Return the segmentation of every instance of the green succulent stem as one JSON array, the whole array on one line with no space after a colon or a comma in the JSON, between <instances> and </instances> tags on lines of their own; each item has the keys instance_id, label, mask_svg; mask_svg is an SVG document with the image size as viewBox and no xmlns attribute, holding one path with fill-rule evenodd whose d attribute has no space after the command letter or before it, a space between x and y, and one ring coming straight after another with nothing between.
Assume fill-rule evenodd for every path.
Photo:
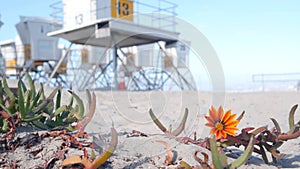
<instances>
[{"instance_id":1,"label":"green succulent stem","mask_svg":"<svg viewBox=\"0 0 300 169\"><path fill-rule=\"evenodd\" d=\"M224 165L223 167L222 164L220 160L218 151L218 147L216 143L216 140L214 136L211 136L213 137L209 139L210 151L211 149L212 156L212 160L213 164L216 169L224 169Z\"/></svg>"},{"instance_id":2,"label":"green succulent stem","mask_svg":"<svg viewBox=\"0 0 300 169\"><path fill-rule=\"evenodd\" d=\"M78 113L80 120L83 116L84 114L84 107L83 102L80 98L80 97L70 90L67 91L72 94L72 95L75 99L77 103L78 107Z\"/></svg>"},{"instance_id":3,"label":"green succulent stem","mask_svg":"<svg viewBox=\"0 0 300 169\"><path fill-rule=\"evenodd\" d=\"M293 106L290 111L289 116L289 126L291 130L293 128L295 124L294 119L294 115L296 110L298 106L297 104Z\"/></svg>"},{"instance_id":4,"label":"green succulent stem","mask_svg":"<svg viewBox=\"0 0 300 169\"><path fill-rule=\"evenodd\" d=\"M106 162L108 158L112 155L116 148L118 142L118 138L117 131L113 128L111 128L111 141L109 147L104 151L102 155L93 161L92 165L94 168L98 168L99 167Z\"/></svg>"},{"instance_id":5,"label":"green succulent stem","mask_svg":"<svg viewBox=\"0 0 300 169\"><path fill-rule=\"evenodd\" d=\"M180 163L181 166L185 169L192 169L192 167L186 162L181 160Z\"/></svg>"},{"instance_id":6,"label":"green succulent stem","mask_svg":"<svg viewBox=\"0 0 300 169\"><path fill-rule=\"evenodd\" d=\"M7 108L2 104L0 104L0 107L7 113L11 116L14 114Z\"/></svg>"},{"instance_id":7,"label":"green succulent stem","mask_svg":"<svg viewBox=\"0 0 300 169\"><path fill-rule=\"evenodd\" d=\"M185 108L185 112L182 120L179 126L178 125L178 129L177 127L171 134L175 136L177 136L182 133L183 129L184 131L186 121L187 121L188 114L188 110L189 109Z\"/></svg>"},{"instance_id":8,"label":"green succulent stem","mask_svg":"<svg viewBox=\"0 0 300 169\"><path fill-rule=\"evenodd\" d=\"M295 132L292 134L281 134L276 138L279 140L285 141L288 140L298 138L300 135L300 130L296 132Z\"/></svg>"},{"instance_id":9,"label":"green succulent stem","mask_svg":"<svg viewBox=\"0 0 300 169\"><path fill-rule=\"evenodd\" d=\"M22 88L23 88L20 80L18 83L18 102L20 114L21 119L23 119L26 115L24 104L24 100Z\"/></svg>"},{"instance_id":10,"label":"green succulent stem","mask_svg":"<svg viewBox=\"0 0 300 169\"><path fill-rule=\"evenodd\" d=\"M40 82L40 87L38 92L36 92L36 88L30 75L26 73L26 78L30 87L26 86L24 82L20 79L18 82L18 88L9 88L7 81L5 77L0 82L0 128L0 133L5 133L11 130L12 128L9 121L7 123L7 119L15 118L15 120L25 124L30 123L34 125L39 128L46 129L64 128L65 129L75 130L77 128L71 124L77 121L82 127L82 131L94 115L96 103L96 97L94 92L92 96L87 90L88 104L88 111L85 115L83 102L73 91L68 91L72 94L69 105L61 105L62 90L61 86L54 89L47 98L45 97L44 88ZM77 104L74 106L72 106L74 97ZM3 118L3 114L6 116Z\"/></svg>"},{"instance_id":11,"label":"green succulent stem","mask_svg":"<svg viewBox=\"0 0 300 169\"><path fill-rule=\"evenodd\" d=\"M167 130L155 115L152 110L151 108L149 111L150 116L153 121L159 128L161 130L164 132L168 131Z\"/></svg>"},{"instance_id":12,"label":"green succulent stem","mask_svg":"<svg viewBox=\"0 0 300 169\"><path fill-rule=\"evenodd\" d=\"M28 74L30 73L26 73L25 75L31 90L32 91L31 98L35 97L36 93L36 91L34 83L30 75Z\"/></svg>"},{"instance_id":13,"label":"green succulent stem","mask_svg":"<svg viewBox=\"0 0 300 169\"><path fill-rule=\"evenodd\" d=\"M38 114L40 115L37 115L31 118L24 118L20 121L23 122L31 122L36 121L44 117L44 115L42 114Z\"/></svg>"},{"instance_id":14,"label":"green succulent stem","mask_svg":"<svg viewBox=\"0 0 300 169\"><path fill-rule=\"evenodd\" d=\"M60 87L57 94L56 99L55 110L59 108L61 105L61 100L62 88Z\"/></svg>"},{"instance_id":15,"label":"green succulent stem","mask_svg":"<svg viewBox=\"0 0 300 169\"><path fill-rule=\"evenodd\" d=\"M225 154L222 150L223 149L218 150L217 141L216 143L215 137L209 139L209 143L211 152L212 154L212 158L213 164L216 169L222 169L227 168L225 169L233 168L237 168L246 163L249 158L251 155L254 149L255 141L256 140L254 136L255 135L251 135L249 142L245 150L241 156L230 164L228 166L227 162L227 158Z\"/></svg>"},{"instance_id":16,"label":"green succulent stem","mask_svg":"<svg viewBox=\"0 0 300 169\"><path fill-rule=\"evenodd\" d=\"M255 143L255 139L256 140L254 136L255 135L251 135L250 140L246 149L241 156L229 165L229 168L237 168L241 166L242 165L247 162L247 161L251 155L253 151Z\"/></svg>"},{"instance_id":17,"label":"green succulent stem","mask_svg":"<svg viewBox=\"0 0 300 169\"><path fill-rule=\"evenodd\" d=\"M6 79L4 76L3 81L3 89L10 99L10 104L7 109L12 110L13 110L15 104L15 100L16 100L15 96L11 89L9 87Z\"/></svg>"}]
</instances>

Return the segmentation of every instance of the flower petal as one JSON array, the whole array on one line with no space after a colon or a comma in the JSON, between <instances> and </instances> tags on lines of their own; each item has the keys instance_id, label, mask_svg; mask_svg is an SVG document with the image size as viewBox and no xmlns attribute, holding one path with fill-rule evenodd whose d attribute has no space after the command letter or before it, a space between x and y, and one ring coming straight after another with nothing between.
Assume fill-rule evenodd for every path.
<instances>
[{"instance_id":1,"label":"flower petal","mask_svg":"<svg viewBox=\"0 0 300 169\"><path fill-rule=\"evenodd\" d=\"M239 130L236 128L227 128L224 130L227 134L231 135L235 135L235 131Z\"/></svg>"},{"instance_id":2,"label":"flower petal","mask_svg":"<svg viewBox=\"0 0 300 169\"><path fill-rule=\"evenodd\" d=\"M231 110L228 110L223 117L221 121L225 123L231 116Z\"/></svg>"},{"instance_id":3,"label":"flower petal","mask_svg":"<svg viewBox=\"0 0 300 169\"><path fill-rule=\"evenodd\" d=\"M213 129L214 125L215 124L210 123L206 123L205 126L210 127L212 127Z\"/></svg>"},{"instance_id":4,"label":"flower petal","mask_svg":"<svg viewBox=\"0 0 300 169\"><path fill-rule=\"evenodd\" d=\"M238 128L234 127L226 127L225 130L238 130Z\"/></svg>"},{"instance_id":5,"label":"flower petal","mask_svg":"<svg viewBox=\"0 0 300 169\"><path fill-rule=\"evenodd\" d=\"M225 124L229 122L230 121L234 120L236 116L236 114L233 114L225 121L222 122L225 123Z\"/></svg>"},{"instance_id":6,"label":"flower petal","mask_svg":"<svg viewBox=\"0 0 300 169\"><path fill-rule=\"evenodd\" d=\"M209 115L207 116L205 116L205 118L207 121L208 122L204 125L211 128L210 133L211 134L215 134L217 139L222 138L222 137L226 139L227 135L235 135L235 132L239 129L236 127L240 121L235 119L236 118L236 114L231 114L231 110L224 112L224 110L222 106L219 106L218 110L215 109L214 106L211 106L209 110ZM217 124L219 123L225 126L224 127L224 128L221 127Z\"/></svg>"},{"instance_id":7,"label":"flower petal","mask_svg":"<svg viewBox=\"0 0 300 169\"><path fill-rule=\"evenodd\" d=\"M222 131L219 131L219 129L216 133L216 138L218 139L223 137L224 138L228 137L227 136L226 132Z\"/></svg>"},{"instance_id":8,"label":"flower petal","mask_svg":"<svg viewBox=\"0 0 300 169\"><path fill-rule=\"evenodd\" d=\"M223 131L222 132L222 137L225 138L227 137L227 133Z\"/></svg>"},{"instance_id":9,"label":"flower petal","mask_svg":"<svg viewBox=\"0 0 300 169\"><path fill-rule=\"evenodd\" d=\"M224 111L222 106L219 106L218 111L218 119L220 119L220 121L223 117Z\"/></svg>"},{"instance_id":10,"label":"flower petal","mask_svg":"<svg viewBox=\"0 0 300 169\"><path fill-rule=\"evenodd\" d=\"M205 116L205 119L209 122L214 124L215 121L214 120L211 116Z\"/></svg>"},{"instance_id":11,"label":"flower petal","mask_svg":"<svg viewBox=\"0 0 300 169\"><path fill-rule=\"evenodd\" d=\"M216 110L212 105L211 108L209 111L209 115L212 117L213 121L221 120L219 119L218 118L218 114Z\"/></svg>"},{"instance_id":12,"label":"flower petal","mask_svg":"<svg viewBox=\"0 0 300 169\"><path fill-rule=\"evenodd\" d=\"M216 139L222 138L221 137L221 133L222 132L218 131L214 134L216 134Z\"/></svg>"},{"instance_id":13,"label":"flower petal","mask_svg":"<svg viewBox=\"0 0 300 169\"><path fill-rule=\"evenodd\" d=\"M216 134L216 129L215 128L211 128L210 133L211 134Z\"/></svg>"},{"instance_id":14,"label":"flower petal","mask_svg":"<svg viewBox=\"0 0 300 169\"><path fill-rule=\"evenodd\" d=\"M237 120L231 120L233 121L229 121L224 125L227 127L233 126L234 127L238 125L239 121Z\"/></svg>"}]
</instances>

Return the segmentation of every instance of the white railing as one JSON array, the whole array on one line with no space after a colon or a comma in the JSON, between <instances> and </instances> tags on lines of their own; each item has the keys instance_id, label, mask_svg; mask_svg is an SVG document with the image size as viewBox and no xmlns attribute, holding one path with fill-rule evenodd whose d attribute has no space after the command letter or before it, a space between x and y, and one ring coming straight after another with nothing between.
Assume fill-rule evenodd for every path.
<instances>
[{"instance_id":1,"label":"white railing","mask_svg":"<svg viewBox=\"0 0 300 169\"><path fill-rule=\"evenodd\" d=\"M177 15L176 11L177 5L171 1L163 0L151 0L145 2L144 0L132 0L134 6L133 11L128 12L133 14L133 21L135 24L153 27L161 29L175 32L177 23L175 18ZM65 23L67 21L63 21L64 17L63 4L61 0L50 5L50 8L52 8L52 12L50 16L55 19L61 23ZM92 10L85 12L89 13L92 20L97 18L95 17L99 11L106 11L106 10L110 11L111 8L115 8L121 10L125 10L121 7L115 6L108 6L104 8L99 8L97 7ZM96 4L95 2L90 4Z\"/></svg>"},{"instance_id":2,"label":"white railing","mask_svg":"<svg viewBox=\"0 0 300 169\"><path fill-rule=\"evenodd\" d=\"M300 90L300 73L279 73L275 74L256 74L252 75L252 80L254 83L258 83L262 85L261 86L262 91L271 90Z\"/></svg>"}]
</instances>

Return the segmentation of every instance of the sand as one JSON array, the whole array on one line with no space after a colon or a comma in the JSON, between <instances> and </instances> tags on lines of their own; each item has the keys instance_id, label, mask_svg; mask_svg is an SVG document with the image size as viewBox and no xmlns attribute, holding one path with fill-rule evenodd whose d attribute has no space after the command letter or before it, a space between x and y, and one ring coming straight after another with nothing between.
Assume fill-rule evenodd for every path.
<instances>
[{"instance_id":1,"label":"sand","mask_svg":"<svg viewBox=\"0 0 300 169\"><path fill-rule=\"evenodd\" d=\"M87 127L87 131L94 133L99 130L102 133L108 132L111 125L112 120L116 128L120 133L125 133L129 132L133 129L152 134L161 132L154 124L148 114L149 108L152 108L158 117L165 126L171 124L175 127L179 124L185 108L189 108L189 115L185 131L181 136L192 136L193 132L197 132L198 137L205 138L209 133L209 129L203 125L207 122L203 118L208 112L208 110L214 101L214 94L207 92L192 92L188 91L180 92L157 92L97 92L97 113L92 121ZM256 93L226 93L224 96L224 101L221 105L226 109L232 109L233 113L239 114L243 111L247 112L238 127L240 128L249 127L258 127L267 125L271 128L273 125L270 119L271 117L277 119L283 131L288 131L288 114L291 107L300 102L300 92L258 92ZM155 168L162 165L166 154L164 146L157 143L155 140L163 140L169 142L178 153L178 156L193 165L198 165L192 157L195 150L202 149L196 146L180 144L173 140L161 136L144 138L127 138L121 135L120 138L120 147L117 151L116 155L123 158L133 157L137 154L142 154L143 159L149 157L157 161L155 166L150 165L145 162L139 166L146 167ZM287 141L279 150L287 155L283 158L278 160L277 164L266 165L260 156L254 153L247 164L241 168L276 168L281 165L284 168L300 168L300 148L299 139ZM295 120L300 120L300 111L296 111ZM117 166L122 167L122 162L118 161Z\"/></svg>"},{"instance_id":2,"label":"sand","mask_svg":"<svg viewBox=\"0 0 300 169\"><path fill-rule=\"evenodd\" d=\"M197 132L197 137L203 138L209 135L209 128L203 126L206 122L204 118L212 104L217 107L221 104L226 110L231 109L233 113L239 114L243 111L247 112L238 126L239 130L245 127L257 127L268 125L270 129L273 125L270 119L271 117L277 120L284 131L288 131L288 114L291 107L296 104L300 104L300 92L265 92L243 93L219 93L188 91L178 91L174 92L168 91L162 92L158 91L140 92L114 91L96 91L97 101L96 112L92 120L88 125L86 129L90 136L102 135L106 139L110 139L110 129L113 124L118 133L119 140L117 149L104 168L157 168L164 167L164 162L166 154L165 146L156 142L156 140L162 140L168 142L173 150L177 152L178 157L176 162L182 159L192 165L197 165L197 163L193 158L194 151L199 149L206 153L211 154L207 150L192 144L185 145L163 135L157 135L146 137L127 137L133 129L149 134L163 134L152 121L148 113L149 109L152 108L154 112L165 126L172 125L174 129L180 122L185 108L189 108L189 114L185 130L180 136L192 136L195 131ZM286 154L283 158L279 159L277 163L265 164L260 155L253 153L246 165L244 165L240 168L278 168L278 166L285 168L300 168L300 138L286 142L279 148L280 152ZM22 168L29 168L21 165L35 161L33 167L39 165L38 160L45 162L45 158L49 158L52 156L44 157L30 157L23 147L19 147L15 152L10 152L5 154L5 158L14 158L27 162L20 163ZM56 151L55 143L59 142L59 139L46 140L30 149L37 149L37 146L45 146L52 151ZM300 120L300 110L296 110L295 121ZM66 156L78 153L82 156L82 151L70 151ZM64 92L63 102L67 102L69 97L68 93ZM233 157L240 153L239 149L233 148ZM85 92L76 92L85 100ZM59 168L61 160L57 160L55 168ZM168 168L175 168L177 165L172 165ZM20 134L29 133L28 131L24 131ZM52 90L47 88L47 93Z\"/></svg>"}]
</instances>

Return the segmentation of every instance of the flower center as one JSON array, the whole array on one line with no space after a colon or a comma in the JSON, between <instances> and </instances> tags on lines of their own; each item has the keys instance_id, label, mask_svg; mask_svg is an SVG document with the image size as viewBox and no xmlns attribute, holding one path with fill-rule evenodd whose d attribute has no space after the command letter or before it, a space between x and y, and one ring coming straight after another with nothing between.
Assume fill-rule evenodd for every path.
<instances>
[{"instance_id":1,"label":"flower center","mask_svg":"<svg viewBox=\"0 0 300 169\"><path fill-rule=\"evenodd\" d=\"M223 130L224 129L224 125L222 123L218 122L215 124L215 128L219 131Z\"/></svg>"}]
</instances>

